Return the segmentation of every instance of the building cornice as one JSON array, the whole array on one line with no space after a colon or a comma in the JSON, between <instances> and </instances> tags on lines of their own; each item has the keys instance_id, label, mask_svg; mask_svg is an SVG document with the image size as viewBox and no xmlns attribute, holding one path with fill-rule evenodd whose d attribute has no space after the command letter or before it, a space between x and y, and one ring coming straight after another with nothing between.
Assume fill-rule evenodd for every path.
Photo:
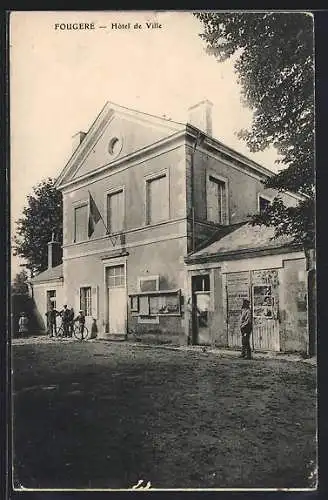
<instances>
[{"instance_id":1,"label":"building cornice","mask_svg":"<svg viewBox=\"0 0 328 500\"><path fill-rule=\"evenodd\" d=\"M55 278L51 278L42 280L35 281L31 280L29 282L32 286L41 285L51 282L58 282L58 284L61 284L64 280L64 278L62 277L58 278L59 277Z\"/></svg>"}]
</instances>

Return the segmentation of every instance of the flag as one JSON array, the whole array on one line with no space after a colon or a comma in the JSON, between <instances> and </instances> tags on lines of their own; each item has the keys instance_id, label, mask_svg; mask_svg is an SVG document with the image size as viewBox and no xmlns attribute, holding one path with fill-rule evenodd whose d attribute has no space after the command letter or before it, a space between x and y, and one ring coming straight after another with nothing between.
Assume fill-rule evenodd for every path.
<instances>
[{"instance_id":1,"label":"flag","mask_svg":"<svg viewBox=\"0 0 328 500\"><path fill-rule=\"evenodd\" d=\"M90 191L89 193L89 208L88 229L88 237L90 238L94 232L95 226L99 221L102 218L97 206L91 195Z\"/></svg>"}]
</instances>

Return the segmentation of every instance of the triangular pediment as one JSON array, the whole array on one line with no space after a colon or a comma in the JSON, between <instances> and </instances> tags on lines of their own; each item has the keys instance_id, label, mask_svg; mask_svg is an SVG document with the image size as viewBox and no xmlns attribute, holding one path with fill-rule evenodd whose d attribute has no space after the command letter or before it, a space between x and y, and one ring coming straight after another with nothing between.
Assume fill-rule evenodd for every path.
<instances>
[{"instance_id":1,"label":"triangular pediment","mask_svg":"<svg viewBox=\"0 0 328 500\"><path fill-rule=\"evenodd\" d=\"M60 175L57 181L57 188L69 182L88 175L110 164L130 155L167 137L183 129L184 125L171 121L119 106L111 103L107 103Z\"/></svg>"}]
</instances>

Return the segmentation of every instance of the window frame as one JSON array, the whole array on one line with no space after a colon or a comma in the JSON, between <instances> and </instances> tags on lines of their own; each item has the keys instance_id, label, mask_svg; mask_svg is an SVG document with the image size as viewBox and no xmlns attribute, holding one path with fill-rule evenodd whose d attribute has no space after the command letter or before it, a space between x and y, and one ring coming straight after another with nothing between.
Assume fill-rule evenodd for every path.
<instances>
[{"instance_id":1,"label":"window frame","mask_svg":"<svg viewBox=\"0 0 328 500\"><path fill-rule=\"evenodd\" d=\"M268 196L261 193L258 193L257 196L257 212L260 213L261 213L260 208L260 198L261 198L269 202L270 204L273 200L273 197Z\"/></svg>"},{"instance_id":2,"label":"window frame","mask_svg":"<svg viewBox=\"0 0 328 500\"><path fill-rule=\"evenodd\" d=\"M170 169L166 168L152 173L144 176L144 198L145 202L144 225L146 226L152 226L165 223L169 221L171 216L170 201L170 181L169 170ZM168 202L167 214L167 218L157 222L150 222L149 197L149 187L150 183L164 177L167 179L166 195Z\"/></svg>"},{"instance_id":3,"label":"window frame","mask_svg":"<svg viewBox=\"0 0 328 500\"><path fill-rule=\"evenodd\" d=\"M55 289L47 289L46 292L46 297L47 311L49 307L50 309L50 304L53 304L55 310L57 307L57 290ZM54 295L53 294L50 298L50 294L53 293ZM50 300L54 298L56 300Z\"/></svg>"},{"instance_id":4,"label":"window frame","mask_svg":"<svg viewBox=\"0 0 328 500\"><path fill-rule=\"evenodd\" d=\"M80 310L83 310L85 317L92 317L93 308L92 305L92 286L90 285L79 286L79 300ZM82 290L90 290L90 298L89 303L88 305L88 301L86 297L86 295L84 299L86 304L86 306L84 310L81 303L82 301ZM90 314L86 314L88 313L86 312L90 312ZM89 311L88 310L89 307Z\"/></svg>"},{"instance_id":5,"label":"window frame","mask_svg":"<svg viewBox=\"0 0 328 500\"><path fill-rule=\"evenodd\" d=\"M83 242L88 241L87 234L88 236L88 209L89 211L88 204L88 200L79 200L81 201L74 202L73 205L73 242L75 243L79 243ZM76 210L85 206L87 207L86 228L86 238L77 241L76 238Z\"/></svg>"},{"instance_id":6,"label":"window frame","mask_svg":"<svg viewBox=\"0 0 328 500\"><path fill-rule=\"evenodd\" d=\"M104 206L106 209L106 215L107 233L108 235L112 235L119 234L124 231L126 230L126 190L125 185L120 185L122 186L116 186L116 187L109 190L106 190L104 194ZM123 214L122 229L119 230L114 232L111 231L109 217L108 218L109 212L109 197L119 193L122 192L123 198Z\"/></svg>"},{"instance_id":7,"label":"window frame","mask_svg":"<svg viewBox=\"0 0 328 500\"><path fill-rule=\"evenodd\" d=\"M211 224L222 225L229 225L230 221L229 212L229 183L228 178L222 176L214 171L208 170L206 177L206 218L207 222ZM224 184L225 188L225 201L224 206L221 201L221 220L223 219L222 215L224 209L225 213L225 222L218 222L210 221L208 217L208 195L209 183L212 182L211 177L213 178L215 182Z\"/></svg>"},{"instance_id":8,"label":"window frame","mask_svg":"<svg viewBox=\"0 0 328 500\"><path fill-rule=\"evenodd\" d=\"M110 265L106 265L105 270L105 283L107 290L108 288L112 289L121 288L126 288L126 267L125 263L117 263L119 264ZM118 268L118 267L123 268L123 274L124 275L120 274L120 277L124 276L123 277L122 284L113 286L108 286L107 274L107 270L109 269L113 269ZM119 275L112 276L114 279L115 281L115 278Z\"/></svg>"}]
</instances>

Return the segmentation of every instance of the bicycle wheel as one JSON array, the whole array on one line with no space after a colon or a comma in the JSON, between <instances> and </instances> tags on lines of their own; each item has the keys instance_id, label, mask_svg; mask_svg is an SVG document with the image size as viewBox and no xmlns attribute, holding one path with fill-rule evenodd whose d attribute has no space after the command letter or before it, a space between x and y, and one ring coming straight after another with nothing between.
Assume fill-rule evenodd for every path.
<instances>
[{"instance_id":1,"label":"bicycle wheel","mask_svg":"<svg viewBox=\"0 0 328 500\"><path fill-rule=\"evenodd\" d=\"M80 341L87 340L89 335L89 332L86 326L85 325L81 326L82 325L76 325L74 328L74 337Z\"/></svg>"},{"instance_id":2,"label":"bicycle wheel","mask_svg":"<svg viewBox=\"0 0 328 500\"><path fill-rule=\"evenodd\" d=\"M61 324L60 326L57 330L56 334L54 338L58 340L62 340L63 336L64 336L64 332L63 327Z\"/></svg>"}]
</instances>

